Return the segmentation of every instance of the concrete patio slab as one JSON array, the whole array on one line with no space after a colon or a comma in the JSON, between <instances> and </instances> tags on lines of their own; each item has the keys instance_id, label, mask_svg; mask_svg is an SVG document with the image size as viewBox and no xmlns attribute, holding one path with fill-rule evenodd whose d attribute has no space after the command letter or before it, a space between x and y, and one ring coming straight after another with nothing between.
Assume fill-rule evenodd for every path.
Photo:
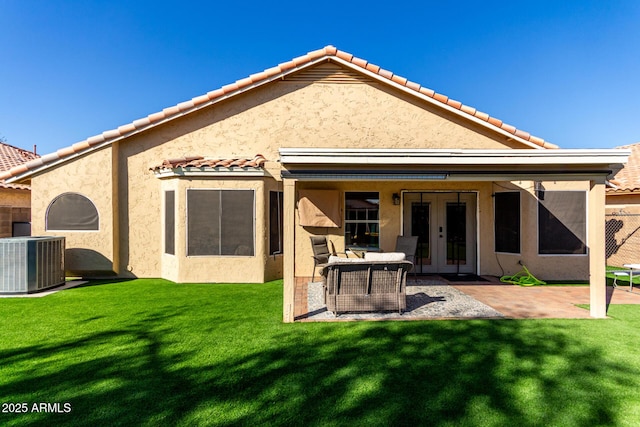
<instances>
[{"instance_id":1,"label":"concrete patio slab","mask_svg":"<svg viewBox=\"0 0 640 427\"><path fill-rule=\"evenodd\" d=\"M318 301L318 291L305 282L298 282L296 289L296 321L381 320L456 319L487 318L535 319L591 319L589 310L576 306L590 303L589 286L541 286L525 287L502 283L492 277L486 277L486 282L450 282L436 276L419 276L408 278L407 295L414 293L423 293L439 304L450 304L426 309L427 304L422 304L418 311L401 315L394 313L381 314L379 313L343 315L336 317L326 311ZM630 292L625 288L607 286L607 304L640 304L640 291ZM478 307L484 306L488 308L486 312L463 308L466 306L471 307L470 300L479 303ZM451 287L465 296L457 298L455 292L445 292L444 289ZM434 290L441 286L444 294L438 296ZM498 313L493 316L486 313ZM427 295L430 291L435 295ZM450 313L444 313L448 308Z\"/></svg>"}]
</instances>

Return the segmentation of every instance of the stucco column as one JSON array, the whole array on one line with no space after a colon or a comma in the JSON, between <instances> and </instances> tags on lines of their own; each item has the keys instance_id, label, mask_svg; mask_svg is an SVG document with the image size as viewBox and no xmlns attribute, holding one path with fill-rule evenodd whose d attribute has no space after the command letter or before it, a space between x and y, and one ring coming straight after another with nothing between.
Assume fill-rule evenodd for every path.
<instances>
[{"instance_id":1,"label":"stucco column","mask_svg":"<svg viewBox=\"0 0 640 427\"><path fill-rule=\"evenodd\" d=\"M283 322L290 323L294 321L295 276L295 198L296 180L284 179L283 182L283 283Z\"/></svg>"},{"instance_id":2,"label":"stucco column","mask_svg":"<svg viewBox=\"0 0 640 427\"><path fill-rule=\"evenodd\" d=\"M590 188L588 200L588 235L587 239L589 243L590 295L590 316L597 318L606 318L606 299L607 295L606 284L606 265L605 242L605 189L604 180L601 182L592 180L590 183Z\"/></svg>"},{"instance_id":3,"label":"stucco column","mask_svg":"<svg viewBox=\"0 0 640 427\"><path fill-rule=\"evenodd\" d=\"M111 144L111 171L112 175L111 186L111 193L112 209L111 214L113 223L112 228L112 258L113 270L119 277L121 273L120 252L120 225L119 196L119 142L116 141Z\"/></svg>"}]
</instances>

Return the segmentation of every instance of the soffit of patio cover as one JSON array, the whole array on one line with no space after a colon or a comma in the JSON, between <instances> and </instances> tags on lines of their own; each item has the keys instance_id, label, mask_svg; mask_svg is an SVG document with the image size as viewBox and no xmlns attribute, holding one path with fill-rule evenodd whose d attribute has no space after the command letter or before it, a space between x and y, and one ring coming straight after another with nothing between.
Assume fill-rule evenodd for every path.
<instances>
[{"instance_id":1,"label":"soffit of patio cover","mask_svg":"<svg viewBox=\"0 0 640 427\"><path fill-rule=\"evenodd\" d=\"M192 156L173 159L166 159L160 165L149 168L159 178L163 178L185 176L206 176L214 174L223 174L226 176L234 175L247 176L264 176L265 174L263 167L267 161L262 155L258 154L252 158L236 158L232 159L206 158L202 156Z\"/></svg>"},{"instance_id":2,"label":"soffit of patio cover","mask_svg":"<svg viewBox=\"0 0 640 427\"><path fill-rule=\"evenodd\" d=\"M364 164L387 165L391 164L414 165L434 164L451 165L490 165L501 164L524 165L541 165L548 164L563 165L567 164L578 165L624 164L632 151L621 149L565 149L549 150L523 149L513 150L509 149L487 150L462 149L458 150L444 149L365 149L296 148L279 148L280 160L283 164Z\"/></svg>"},{"instance_id":3,"label":"soffit of patio cover","mask_svg":"<svg viewBox=\"0 0 640 427\"><path fill-rule=\"evenodd\" d=\"M619 170L628 157L629 150L477 150L377 149L364 150L356 149L317 149L283 148L280 152L281 161L287 170L282 172L282 177L306 180L378 180L384 179L399 180L491 180L495 178L521 180L530 180L544 175L545 179L570 180L585 180L595 176L604 177Z\"/></svg>"},{"instance_id":4,"label":"soffit of patio cover","mask_svg":"<svg viewBox=\"0 0 640 427\"><path fill-rule=\"evenodd\" d=\"M508 124L500 120L393 73L358 57L330 45L316 50L227 85L220 88L119 127L91 137L72 145L13 168L5 172L0 172L0 179L6 179L10 181L25 180L35 173L124 139L157 126L179 118L273 81L286 79L290 75L324 62L334 62L409 94L466 119L472 121L522 144L526 147L541 149L549 148L554 149L559 147Z\"/></svg>"}]
</instances>

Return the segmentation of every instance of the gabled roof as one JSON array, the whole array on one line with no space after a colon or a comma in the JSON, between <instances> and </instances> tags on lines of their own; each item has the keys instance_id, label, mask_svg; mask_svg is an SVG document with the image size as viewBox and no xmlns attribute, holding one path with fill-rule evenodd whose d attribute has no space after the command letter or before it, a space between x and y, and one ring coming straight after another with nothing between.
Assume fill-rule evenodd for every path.
<instances>
[{"instance_id":1,"label":"gabled roof","mask_svg":"<svg viewBox=\"0 0 640 427\"><path fill-rule=\"evenodd\" d=\"M640 143L633 144L617 147L616 148L631 150L631 154L629 157L627 162L621 170L615 174L614 178L610 182L614 187L607 188L607 193L612 194L617 194L640 193Z\"/></svg>"},{"instance_id":2,"label":"gabled roof","mask_svg":"<svg viewBox=\"0 0 640 427\"><path fill-rule=\"evenodd\" d=\"M7 171L15 167L35 159L39 156L32 152L0 142L0 173ZM8 184L3 181L5 180L0 179L0 188L19 189L29 189L29 186L18 184Z\"/></svg>"},{"instance_id":3,"label":"gabled roof","mask_svg":"<svg viewBox=\"0 0 640 427\"><path fill-rule=\"evenodd\" d=\"M335 62L402 90L440 107L478 123L521 142L529 148L558 148L557 146L507 124L496 118L404 78L367 61L329 45L321 49L313 51L220 88L132 122L79 142L33 161L15 167L4 173L0 172L0 178L15 180L26 177L43 169L94 149L100 148L111 143L206 107L257 87L282 78L290 74L322 62L331 61Z\"/></svg>"}]
</instances>

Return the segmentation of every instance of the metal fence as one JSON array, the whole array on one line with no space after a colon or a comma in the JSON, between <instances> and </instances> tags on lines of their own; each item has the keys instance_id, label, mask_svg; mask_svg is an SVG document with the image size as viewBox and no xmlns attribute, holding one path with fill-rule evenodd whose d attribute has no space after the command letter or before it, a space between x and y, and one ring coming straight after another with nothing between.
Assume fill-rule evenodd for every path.
<instances>
[{"instance_id":1,"label":"metal fence","mask_svg":"<svg viewBox=\"0 0 640 427\"><path fill-rule=\"evenodd\" d=\"M620 267L624 264L635 263L640 263L640 214L636 213L626 213L621 212L606 214L606 223L605 227L606 241L606 249L607 265Z\"/></svg>"}]
</instances>

